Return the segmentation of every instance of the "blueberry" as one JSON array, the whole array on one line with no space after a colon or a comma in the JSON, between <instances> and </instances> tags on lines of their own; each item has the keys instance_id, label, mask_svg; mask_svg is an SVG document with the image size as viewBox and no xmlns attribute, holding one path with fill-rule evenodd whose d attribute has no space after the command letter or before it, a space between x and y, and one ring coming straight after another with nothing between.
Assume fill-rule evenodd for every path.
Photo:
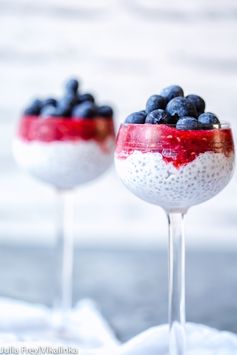
<instances>
[{"instance_id":1,"label":"blueberry","mask_svg":"<svg viewBox=\"0 0 237 355\"><path fill-rule=\"evenodd\" d=\"M146 112L142 111L138 111L138 112L131 113L125 120L125 123L138 124L143 124L145 123L146 115L147 115Z\"/></svg>"},{"instance_id":2,"label":"blueberry","mask_svg":"<svg viewBox=\"0 0 237 355\"><path fill-rule=\"evenodd\" d=\"M147 114L146 110L138 110L140 111L136 111L138 112L144 115L145 115L146 118Z\"/></svg>"},{"instance_id":3,"label":"blueberry","mask_svg":"<svg viewBox=\"0 0 237 355\"><path fill-rule=\"evenodd\" d=\"M60 116L66 117L70 117L71 115L71 109L72 109L70 105L71 104L69 104L64 100L62 100L58 102L57 109L57 114Z\"/></svg>"},{"instance_id":4,"label":"blueberry","mask_svg":"<svg viewBox=\"0 0 237 355\"><path fill-rule=\"evenodd\" d=\"M198 115L202 114L205 110L205 101L200 96L192 94L188 95L186 97L196 108Z\"/></svg>"},{"instance_id":5,"label":"blueberry","mask_svg":"<svg viewBox=\"0 0 237 355\"><path fill-rule=\"evenodd\" d=\"M78 96L71 92L68 92L60 101L60 103L64 103L62 104L66 105L71 108L79 103L79 100Z\"/></svg>"},{"instance_id":6,"label":"blueberry","mask_svg":"<svg viewBox=\"0 0 237 355\"><path fill-rule=\"evenodd\" d=\"M91 118L95 117L96 113L96 106L91 102L87 101L75 106L73 109L72 113L72 117L79 118Z\"/></svg>"},{"instance_id":7,"label":"blueberry","mask_svg":"<svg viewBox=\"0 0 237 355\"><path fill-rule=\"evenodd\" d=\"M111 118L113 115L113 110L110 106L104 105L103 106L99 106L97 109L97 113L99 117L100 116L107 118Z\"/></svg>"},{"instance_id":8,"label":"blueberry","mask_svg":"<svg viewBox=\"0 0 237 355\"><path fill-rule=\"evenodd\" d=\"M37 99L33 99L33 101L31 103L32 106L41 107L42 107L42 100L35 98Z\"/></svg>"},{"instance_id":9,"label":"blueberry","mask_svg":"<svg viewBox=\"0 0 237 355\"><path fill-rule=\"evenodd\" d=\"M163 89L162 88L160 95L164 97L168 103L171 100L176 97L183 96L184 96L184 94L183 90L180 86L176 85L172 85L167 87Z\"/></svg>"},{"instance_id":10,"label":"blueberry","mask_svg":"<svg viewBox=\"0 0 237 355\"><path fill-rule=\"evenodd\" d=\"M38 99L34 99L31 103L23 112L24 115L39 115L40 113L40 112L42 105L42 101Z\"/></svg>"},{"instance_id":11,"label":"blueberry","mask_svg":"<svg viewBox=\"0 0 237 355\"><path fill-rule=\"evenodd\" d=\"M196 118L195 117L191 117L187 116L185 117L181 117L178 121L176 125L176 128L180 130L195 130L200 129L200 125Z\"/></svg>"},{"instance_id":12,"label":"blueberry","mask_svg":"<svg viewBox=\"0 0 237 355\"><path fill-rule=\"evenodd\" d=\"M48 105L48 106L43 107L41 111L41 116L45 118L50 117L55 117L59 116L57 110L57 108L56 107L52 105Z\"/></svg>"},{"instance_id":13,"label":"blueberry","mask_svg":"<svg viewBox=\"0 0 237 355\"><path fill-rule=\"evenodd\" d=\"M169 102L166 108L166 111L173 117L179 118L182 117L186 116L197 117L197 112L196 108L192 103L191 101L186 98L182 97L176 97Z\"/></svg>"},{"instance_id":14,"label":"blueberry","mask_svg":"<svg viewBox=\"0 0 237 355\"><path fill-rule=\"evenodd\" d=\"M29 106L23 111L23 115L39 115L40 111L40 109L39 109L34 106Z\"/></svg>"},{"instance_id":15,"label":"blueberry","mask_svg":"<svg viewBox=\"0 0 237 355\"><path fill-rule=\"evenodd\" d=\"M201 127L209 129L213 128L213 126L214 124L219 125L220 123L220 122L216 115L210 112L205 112L198 117L198 122L203 126Z\"/></svg>"},{"instance_id":16,"label":"blueberry","mask_svg":"<svg viewBox=\"0 0 237 355\"><path fill-rule=\"evenodd\" d=\"M94 103L95 101L95 99L93 95L89 93L84 93L86 94L79 95L79 99L81 103L87 101Z\"/></svg>"},{"instance_id":17,"label":"blueberry","mask_svg":"<svg viewBox=\"0 0 237 355\"><path fill-rule=\"evenodd\" d=\"M55 106L55 99L48 99L49 103L48 105L44 105L41 110L41 115L45 117L46 116L48 116L48 111L48 107L55 107L55 110L54 110L50 108L49 111L50 112L52 112L52 116L63 116L67 117L70 116L71 110L75 102L75 96L73 93L69 93L62 98L63 99L58 100L57 104Z\"/></svg>"},{"instance_id":18,"label":"blueberry","mask_svg":"<svg viewBox=\"0 0 237 355\"><path fill-rule=\"evenodd\" d=\"M57 105L57 100L55 98L51 97L48 98L47 97L44 101L43 99L42 106L46 106L51 105L56 107Z\"/></svg>"},{"instance_id":19,"label":"blueberry","mask_svg":"<svg viewBox=\"0 0 237 355\"><path fill-rule=\"evenodd\" d=\"M67 92L71 92L75 94L76 94L78 90L79 84L77 79L71 78L73 79L69 79L66 83L65 85L66 89Z\"/></svg>"},{"instance_id":20,"label":"blueberry","mask_svg":"<svg viewBox=\"0 0 237 355\"><path fill-rule=\"evenodd\" d=\"M149 113L155 110L160 109L164 109L166 105L166 101L165 98L159 95L153 95L147 100L146 107L146 112Z\"/></svg>"},{"instance_id":21,"label":"blueberry","mask_svg":"<svg viewBox=\"0 0 237 355\"><path fill-rule=\"evenodd\" d=\"M171 119L170 115L164 110L160 109L158 109L151 112L147 115L145 123L156 124L160 124L169 123L169 122Z\"/></svg>"}]
</instances>

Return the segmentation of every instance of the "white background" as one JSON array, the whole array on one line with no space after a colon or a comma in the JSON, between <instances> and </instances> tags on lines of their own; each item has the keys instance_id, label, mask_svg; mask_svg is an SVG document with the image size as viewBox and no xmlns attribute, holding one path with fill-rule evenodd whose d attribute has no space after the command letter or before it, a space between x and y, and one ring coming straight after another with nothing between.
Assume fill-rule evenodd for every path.
<instances>
[{"instance_id":1,"label":"white background","mask_svg":"<svg viewBox=\"0 0 237 355\"><path fill-rule=\"evenodd\" d=\"M186 93L198 93L206 99L207 109L214 112L224 121L229 120L237 133L237 4L235 0L149 1L112 1L98 0L94 1L50 0L33 1L27 0L0 0L0 175L0 242L13 242L46 243L52 241L54 234L55 196L51 188L19 172L11 156L11 147L15 127L21 111L32 96L61 94L63 83L68 76L76 75L82 79L82 89L93 92L101 103L106 102L113 104L116 109L116 120L117 128L127 114L143 108L147 97L158 92L164 86L174 83L182 85ZM76 240L82 244L115 244L136 247L143 247L166 242L166 221L164 212L158 207L149 205L133 196L123 187L112 168L103 178L89 185L81 187L75 192L76 208ZM228 187L218 196L206 203L190 210L187 219L188 242L192 245L231 248L237 246L237 184L236 174Z\"/></svg>"}]
</instances>

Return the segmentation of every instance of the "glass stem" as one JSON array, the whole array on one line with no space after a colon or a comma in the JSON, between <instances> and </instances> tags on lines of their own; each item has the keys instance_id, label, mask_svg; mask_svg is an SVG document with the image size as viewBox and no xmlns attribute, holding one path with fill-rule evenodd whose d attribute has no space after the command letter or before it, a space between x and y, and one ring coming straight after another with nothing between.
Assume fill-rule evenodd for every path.
<instances>
[{"instance_id":1,"label":"glass stem","mask_svg":"<svg viewBox=\"0 0 237 355\"><path fill-rule=\"evenodd\" d=\"M59 312L60 318L59 322L63 324L69 313L72 307L72 288L73 266L73 216L74 208L72 198L72 193L58 190L58 221L57 225L58 229L57 234L57 244L56 248L57 262L57 271L58 278L56 294L56 307Z\"/></svg>"},{"instance_id":2,"label":"glass stem","mask_svg":"<svg viewBox=\"0 0 237 355\"><path fill-rule=\"evenodd\" d=\"M169 227L169 355L185 355L185 246L183 222L184 213L172 213L167 214Z\"/></svg>"}]
</instances>

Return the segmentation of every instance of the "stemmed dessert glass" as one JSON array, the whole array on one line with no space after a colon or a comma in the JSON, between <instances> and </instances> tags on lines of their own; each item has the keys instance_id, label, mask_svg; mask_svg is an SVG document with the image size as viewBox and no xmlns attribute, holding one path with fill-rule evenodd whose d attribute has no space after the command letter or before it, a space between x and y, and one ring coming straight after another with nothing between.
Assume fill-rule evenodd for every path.
<instances>
[{"instance_id":1,"label":"stemmed dessert glass","mask_svg":"<svg viewBox=\"0 0 237 355\"><path fill-rule=\"evenodd\" d=\"M122 181L129 190L141 199L148 202L162 207L167 215L169 228L169 343L170 355L185 355L185 245L183 223L184 216L190 207L208 200L220 192L228 183L231 179L234 167L234 147L232 133L229 124L214 125L208 129L186 130L178 130L175 125L133 124L121 124L117 139L115 154L115 163L116 169Z\"/></svg>"},{"instance_id":2,"label":"stemmed dessert glass","mask_svg":"<svg viewBox=\"0 0 237 355\"><path fill-rule=\"evenodd\" d=\"M61 274L57 291L57 313L58 317L54 317L55 327L59 330L61 338L70 336L69 321L69 317L72 305L72 282L73 260L73 239L70 220L72 219L73 209L70 193L73 189L96 178L106 171L112 165L115 140L113 118L97 115L93 118L87 117L88 118L44 117L29 115L25 115L20 120L13 146L13 150L15 158L19 166L31 175L46 183L50 184L56 190L59 200L57 251L57 267L60 268Z\"/></svg>"}]
</instances>

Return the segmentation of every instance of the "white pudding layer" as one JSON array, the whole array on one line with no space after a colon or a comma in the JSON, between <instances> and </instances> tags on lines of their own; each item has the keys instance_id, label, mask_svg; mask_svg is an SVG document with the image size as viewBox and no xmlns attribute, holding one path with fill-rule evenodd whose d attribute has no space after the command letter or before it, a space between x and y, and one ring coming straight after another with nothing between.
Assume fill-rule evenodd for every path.
<instances>
[{"instance_id":1,"label":"white pudding layer","mask_svg":"<svg viewBox=\"0 0 237 355\"><path fill-rule=\"evenodd\" d=\"M234 155L226 156L222 153L206 152L201 154L194 160L189 163L178 168L174 167L172 163L168 163L163 160L161 153L144 153L135 151L125 159L115 158L115 165L121 179L127 188L137 196L146 201L160 206L169 211L185 210L192 206L210 199L222 190L228 183L232 176L234 161Z\"/></svg>"},{"instance_id":2,"label":"white pudding layer","mask_svg":"<svg viewBox=\"0 0 237 355\"><path fill-rule=\"evenodd\" d=\"M23 169L33 176L60 189L68 189L87 182L96 178L108 169L112 162L113 158L114 142L113 138L109 137L103 144L103 147L94 140L82 140L74 142L70 141L62 141L44 142L34 141L28 142L17 139L14 143L13 151L17 162Z\"/></svg>"}]
</instances>

